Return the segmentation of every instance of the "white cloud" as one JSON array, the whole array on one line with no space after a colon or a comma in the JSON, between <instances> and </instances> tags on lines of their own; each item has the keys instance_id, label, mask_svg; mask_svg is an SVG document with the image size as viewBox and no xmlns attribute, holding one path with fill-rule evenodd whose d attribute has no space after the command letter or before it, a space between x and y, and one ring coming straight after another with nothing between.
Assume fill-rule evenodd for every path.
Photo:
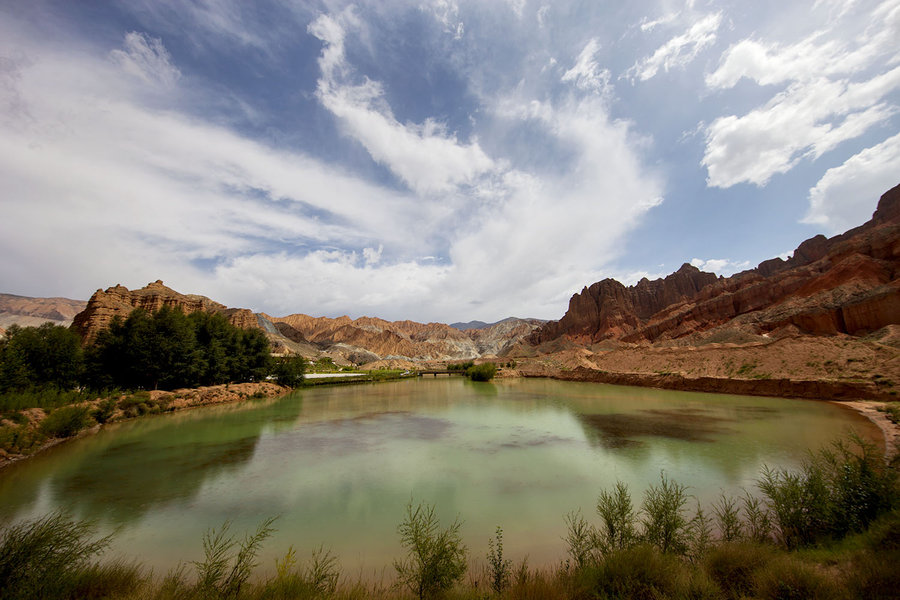
<instances>
[{"instance_id":1,"label":"white cloud","mask_svg":"<svg viewBox=\"0 0 900 600\"><path fill-rule=\"evenodd\" d=\"M475 140L468 144L461 143L442 123L429 119L420 124L398 122L385 102L381 84L366 78L360 83L350 83L353 74L344 54L345 27L359 25L349 9L337 16L323 15L309 25L309 32L325 43L319 62L322 74L318 82L317 94L322 104L338 118L346 133L359 141L376 161L386 166L416 192L426 194L451 191L457 185L476 183L477 179L493 170L496 166Z\"/></svg>"},{"instance_id":2,"label":"white cloud","mask_svg":"<svg viewBox=\"0 0 900 600\"><path fill-rule=\"evenodd\" d=\"M703 271L710 272L723 276L730 276L738 272L751 268L749 261L734 261L731 259L703 259L695 258L690 261L690 264Z\"/></svg>"},{"instance_id":3,"label":"white cloud","mask_svg":"<svg viewBox=\"0 0 900 600\"><path fill-rule=\"evenodd\" d=\"M181 76L180 70L171 63L171 57L159 38L154 38L142 33L132 31L125 36L125 50L115 49L110 54L111 58L120 65L123 70L149 84L157 83L167 87L174 86Z\"/></svg>"},{"instance_id":4,"label":"white cloud","mask_svg":"<svg viewBox=\"0 0 900 600\"><path fill-rule=\"evenodd\" d=\"M787 84L764 104L741 116L733 115L717 118L706 128L706 148L702 164L707 167L709 186L726 188L742 182L763 186L776 174L786 173L805 157L815 159L846 141L860 136L872 127L883 123L898 111L897 106L886 101L887 96L900 87L900 67L891 67L896 61L896 41L900 36L900 1L891 0L879 4L863 32L849 31L838 23L792 44L784 45L756 40L741 40L724 53L718 68L706 77L706 84L713 89L729 89L746 77L760 85Z\"/></svg>"},{"instance_id":5,"label":"white cloud","mask_svg":"<svg viewBox=\"0 0 900 600\"><path fill-rule=\"evenodd\" d=\"M722 19L721 13L707 15L696 22L684 33L674 37L661 46L650 56L638 61L628 70L627 75L644 81L654 77L662 68L666 73L672 68L682 68L691 62L705 49L713 44ZM663 21L653 23L654 26Z\"/></svg>"},{"instance_id":6,"label":"white cloud","mask_svg":"<svg viewBox=\"0 0 900 600\"><path fill-rule=\"evenodd\" d=\"M257 141L222 125L187 115L178 104L188 85L193 103L208 93L195 78L183 77L162 41L137 33L115 52L84 44L40 44L30 31L0 22L0 56L18 52L24 57L0 76L1 100L16 99L21 110L0 115L0 195L5 198L0 227L0 282L33 295L66 295L85 298L97 287L120 283L135 288L160 277L179 291L202 293L227 304L280 314L292 312L333 315L345 312L422 320L494 319L510 315L559 317L569 295L597 277L621 251L623 238L660 199L663 185L642 163L641 143L626 121L611 120L605 98L588 84L602 74L589 44L585 44L584 61L560 94L507 90L502 100L483 96L479 122L540 129L562 151L533 172L500 154L491 158L475 138L461 142L437 117L404 124L394 117L381 84L357 73L344 52L344 37L366 27L352 11L317 18L309 31L324 42L320 60L319 98L349 134L408 185L413 194L372 183L308 155ZM143 100L153 93L152 109ZM136 76L122 77L123 68Z\"/></svg>"},{"instance_id":7,"label":"white cloud","mask_svg":"<svg viewBox=\"0 0 900 600\"><path fill-rule=\"evenodd\" d=\"M830 234L841 233L868 220L875 208L880 195L900 182L900 133L858 153L839 166L828 170L809 193L809 208L802 222L821 226Z\"/></svg>"},{"instance_id":8,"label":"white cloud","mask_svg":"<svg viewBox=\"0 0 900 600\"><path fill-rule=\"evenodd\" d=\"M600 50L600 45L596 38L592 38L585 46L577 58L574 66L563 74L561 81L566 82L572 82L580 89L603 94L608 93L610 76L609 70L600 67L596 59L596 53Z\"/></svg>"}]
</instances>

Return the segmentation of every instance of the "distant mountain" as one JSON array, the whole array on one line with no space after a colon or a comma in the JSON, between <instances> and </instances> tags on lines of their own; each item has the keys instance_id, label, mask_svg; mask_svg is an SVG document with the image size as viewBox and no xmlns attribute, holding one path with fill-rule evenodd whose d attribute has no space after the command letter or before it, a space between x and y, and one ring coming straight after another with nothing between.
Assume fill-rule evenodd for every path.
<instances>
[{"instance_id":1,"label":"distant mountain","mask_svg":"<svg viewBox=\"0 0 900 600\"><path fill-rule=\"evenodd\" d=\"M843 334L864 335L900 322L900 184L882 195L871 221L831 239L820 234L801 243L788 260L776 258L762 262L759 266L724 279L686 264L666 278L653 281L642 279L637 285L627 287L612 278L597 282L571 297L566 315L534 332L527 340L534 345L558 345L559 340L588 345L606 340L639 343L673 342L680 340L692 344L707 340L744 342L800 334L825 335Z\"/></svg>"},{"instance_id":2,"label":"distant mountain","mask_svg":"<svg viewBox=\"0 0 900 600\"><path fill-rule=\"evenodd\" d=\"M450 326L461 331L486 329L496 325L511 322L518 322L520 321L528 323L545 323L546 320L535 319L531 318L522 319L515 317L509 317L493 323L486 323L482 321L475 320L465 323L459 322L450 324Z\"/></svg>"},{"instance_id":3,"label":"distant mountain","mask_svg":"<svg viewBox=\"0 0 900 600\"><path fill-rule=\"evenodd\" d=\"M279 318L238 308L229 308L204 296L180 294L158 280L138 290L131 290L120 285L96 291L82 312L75 316L73 326L87 343L117 316L124 317L137 308L153 311L163 307L177 307L187 313L201 311L223 314L232 324L245 328L259 328L265 332L275 352L300 354L309 357L325 354L339 362L361 364L382 360L408 360L413 361L469 359L499 355L521 341L543 322L536 320L508 319L481 329L462 331L441 323L424 324L411 321L389 321L367 317L352 320L346 316L335 319L297 314Z\"/></svg>"},{"instance_id":4,"label":"distant mountain","mask_svg":"<svg viewBox=\"0 0 900 600\"><path fill-rule=\"evenodd\" d=\"M46 322L67 326L71 324L74 316L86 307L87 302L80 300L73 300L66 298L38 298L7 294L0 294L0 328L8 329L10 325L16 324L22 326L37 326Z\"/></svg>"}]
</instances>

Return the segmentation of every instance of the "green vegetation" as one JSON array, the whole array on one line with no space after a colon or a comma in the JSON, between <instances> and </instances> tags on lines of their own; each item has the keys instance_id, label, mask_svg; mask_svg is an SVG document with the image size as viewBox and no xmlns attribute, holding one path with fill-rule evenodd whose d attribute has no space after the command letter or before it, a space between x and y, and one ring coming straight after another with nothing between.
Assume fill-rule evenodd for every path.
<instances>
[{"instance_id":1,"label":"green vegetation","mask_svg":"<svg viewBox=\"0 0 900 600\"><path fill-rule=\"evenodd\" d=\"M85 361L86 384L96 389L120 388L129 389L170 389L227 383L264 380L272 366L269 343L261 330L243 330L228 323L224 316L199 311L186 315L179 310L165 307L152 314L140 309L132 311L125 320L114 318L109 328L101 331L86 352Z\"/></svg>"},{"instance_id":2,"label":"green vegetation","mask_svg":"<svg viewBox=\"0 0 900 600\"><path fill-rule=\"evenodd\" d=\"M479 365L471 366L466 369L466 376L470 378L473 381L479 381L483 382L490 381L496 373L497 369L493 363L484 363Z\"/></svg>"},{"instance_id":3,"label":"green vegetation","mask_svg":"<svg viewBox=\"0 0 900 600\"><path fill-rule=\"evenodd\" d=\"M474 366L474 361L470 360L465 362L457 363L451 363L446 366L447 370L452 371L466 371L470 368Z\"/></svg>"},{"instance_id":4,"label":"green vegetation","mask_svg":"<svg viewBox=\"0 0 900 600\"><path fill-rule=\"evenodd\" d=\"M890 402L886 404L878 409L883 412L884 412L890 421L896 424L900 424L900 402Z\"/></svg>"},{"instance_id":5,"label":"green vegetation","mask_svg":"<svg viewBox=\"0 0 900 600\"><path fill-rule=\"evenodd\" d=\"M407 556L402 560L395 560L394 564L398 577L398 583L409 590L420 600L437 597L450 588L465 574L467 551L460 538L459 531L461 524L458 519L445 529L441 529L433 506L420 504L414 508L411 501L406 508L406 517L398 529L402 544L407 551Z\"/></svg>"},{"instance_id":6,"label":"green vegetation","mask_svg":"<svg viewBox=\"0 0 900 600\"><path fill-rule=\"evenodd\" d=\"M272 370L272 374L276 382L280 385L293 388L299 387L303 384L306 367L306 362L304 358L300 356L289 356L280 358L275 360Z\"/></svg>"}]
</instances>

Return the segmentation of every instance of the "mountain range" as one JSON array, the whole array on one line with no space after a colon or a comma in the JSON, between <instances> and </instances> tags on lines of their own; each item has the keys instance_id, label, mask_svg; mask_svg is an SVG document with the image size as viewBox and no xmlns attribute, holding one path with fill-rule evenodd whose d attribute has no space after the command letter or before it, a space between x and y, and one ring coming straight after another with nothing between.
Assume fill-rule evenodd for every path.
<instances>
[{"instance_id":1,"label":"mountain range","mask_svg":"<svg viewBox=\"0 0 900 600\"><path fill-rule=\"evenodd\" d=\"M667 277L626 286L611 278L596 282L573 295L564 316L558 321L510 318L490 324L479 321L451 324L390 321L369 317L315 317L299 314L277 317L240 308L230 308L204 296L176 292L158 280L134 291L119 285L96 291L88 302L58 298L31 298L0 293L0 328L15 323L30 325L48 320L60 324L71 324L87 343L117 315L123 317L136 308L155 310L165 306L221 313L237 326L264 330L276 353L294 353L309 357L328 356L340 364L407 367L416 362L481 358L546 356L579 348L595 355L614 349L643 348L694 348L712 345L761 346L776 340L824 336L875 337L894 348L900 322L900 185L884 193L870 222L831 238L819 235L802 242L788 259L768 259L752 269L725 278L687 264Z\"/></svg>"}]
</instances>

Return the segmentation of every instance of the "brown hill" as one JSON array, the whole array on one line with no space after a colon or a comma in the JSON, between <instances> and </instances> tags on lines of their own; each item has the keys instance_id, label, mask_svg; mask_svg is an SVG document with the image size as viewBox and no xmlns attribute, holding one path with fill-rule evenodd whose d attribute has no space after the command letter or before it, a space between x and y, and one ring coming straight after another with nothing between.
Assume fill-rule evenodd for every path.
<instances>
[{"instance_id":1,"label":"brown hill","mask_svg":"<svg viewBox=\"0 0 900 600\"><path fill-rule=\"evenodd\" d=\"M391 322L376 318L364 317L354 320L346 316L335 319L323 317L318 318L300 314L278 317L254 313L246 309L229 308L204 296L182 294L165 286L162 281L157 281L134 291L120 285L95 292L83 311L74 317L73 327L88 344L101 329L107 328L115 316L125 317L138 307L153 312L163 307L177 307L187 313L202 311L224 314L232 324L245 328L259 327L266 333L276 353L294 353L308 357L329 356L340 364L352 363L361 364L381 360L412 360L416 361L469 359L497 355L529 334L539 325L540 321L515 319L502 322L482 330L460 331L445 324L402 321Z\"/></svg>"},{"instance_id":2,"label":"brown hill","mask_svg":"<svg viewBox=\"0 0 900 600\"><path fill-rule=\"evenodd\" d=\"M712 336L775 337L795 333L818 335L846 334L863 335L900 322L900 185L884 193L870 222L830 239L819 235L803 242L788 260L776 258L726 279L702 272L687 264L667 278L626 287L611 278L597 283L574 295L562 320L546 324L527 339L533 345L558 348L561 343L588 344L608 340L637 343L677 342L696 343Z\"/></svg>"},{"instance_id":3,"label":"brown hill","mask_svg":"<svg viewBox=\"0 0 900 600\"><path fill-rule=\"evenodd\" d=\"M13 324L24 326L36 326L48 321L65 326L70 325L75 315L84 309L87 303L84 301L58 297L52 298L37 298L6 294L0 294L0 327L7 328Z\"/></svg>"},{"instance_id":4,"label":"brown hill","mask_svg":"<svg viewBox=\"0 0 900 600\"><path fill-rule=\"evenodd\" d=\"M120 284L105 290L98 289L93 295L82 312L78 313L74 318L72 326L82 337L85 343L89 343L99 331L108 327L114 317L118 316L124 318L134 310L139 308L152 312L164 307L179 308L186 313L201 311L224 314L232 324L243 328L258 327L256 315L247 309L228 308L204 296L181 294L165 286L160 279L140 289L132 291Z\"/></svg>"}]
</instances>

